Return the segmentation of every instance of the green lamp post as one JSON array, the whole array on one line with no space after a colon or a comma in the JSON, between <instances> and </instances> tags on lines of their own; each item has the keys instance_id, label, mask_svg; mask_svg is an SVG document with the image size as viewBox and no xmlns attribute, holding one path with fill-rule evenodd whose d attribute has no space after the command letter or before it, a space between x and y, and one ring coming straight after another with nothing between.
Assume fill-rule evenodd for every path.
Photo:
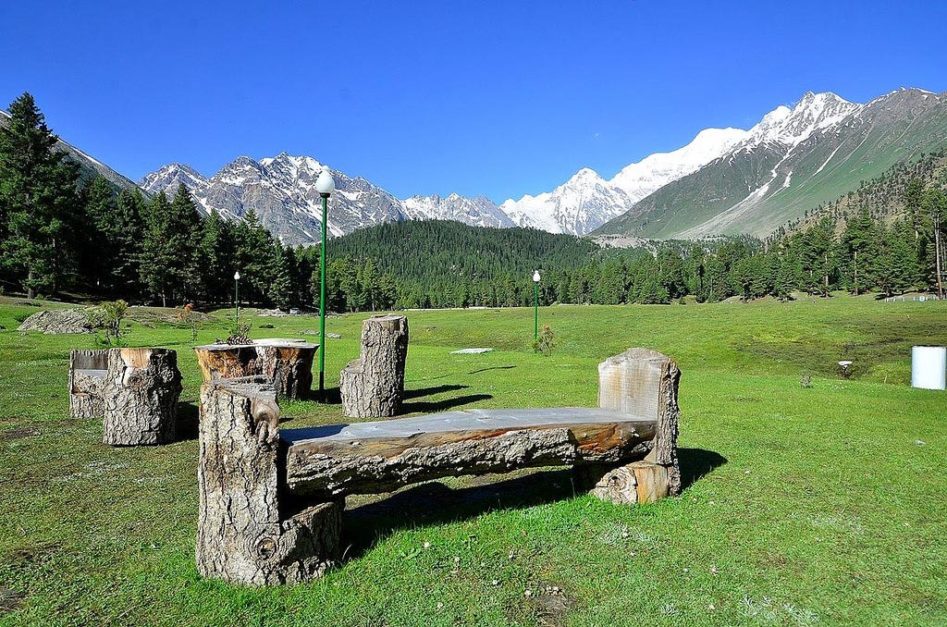
<instances>
[{"instance_id":1,"label":"green lamp post","mask_svg":"<svg viewBox=\"0 0 947 627\"><path fill-rule=\"evenodd\" d=\"M326 268L327 246L327 211L328 199L335 189L334 180L328 167L324 167L316 182L316 189L322 200L321 238L320 261L320 336L319 359L319 386L320 400L325 402L325 383L324 385L326 338L325 329L326 307Z\"/></svg>"},{"instance_id":2,"label":"green lamp post","mask_svg":"<svg viewBox=\"0 0 947 627\"><path fill-rule=\"evenodd\" d=\"M533 274L532 278L534 285L534 341L538 341L538 299L539 285L541 278L539 271L537 269Z\"/></svg>"},{"instance_id":3,"label":"green lamp post","mask_svg":"<svg viewBox=\"0 0 947 627\"><path fill-rule=\"evenodd\" d=\"M239 280L241 276L238 270L234 273L235 289L235 332L239 333Z\"/></svg>"}]
</instances>

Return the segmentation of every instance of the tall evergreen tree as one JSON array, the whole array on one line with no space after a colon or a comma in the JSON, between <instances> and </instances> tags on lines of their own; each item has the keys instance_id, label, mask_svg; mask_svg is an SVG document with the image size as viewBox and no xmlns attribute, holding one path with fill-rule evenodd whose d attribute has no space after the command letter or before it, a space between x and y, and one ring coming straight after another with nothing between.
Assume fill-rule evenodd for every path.
<instances>
[{"instance_id":1,"label":"tall evergreen tree","mask_svg":"<svg viewBox=\"0 0 947 627\"><path fill-rule=\"evenodd\" d=\"M55 147L57 139L46 125L44 117L30 93L25 93L10 104L10 122L0 129L0 263L5 276L19 285L32 297L38 291L56 292L74 260L73 251L68 248L66 229L70 213L76 211L78 204L77 191L78 167Z\"/></svg>"}]
</instances>

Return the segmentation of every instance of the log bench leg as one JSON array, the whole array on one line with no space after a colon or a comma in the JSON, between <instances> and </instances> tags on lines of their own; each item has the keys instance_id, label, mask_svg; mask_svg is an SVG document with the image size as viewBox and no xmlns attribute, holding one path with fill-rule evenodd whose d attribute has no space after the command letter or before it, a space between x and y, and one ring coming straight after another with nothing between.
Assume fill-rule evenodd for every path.
<instances>
[{"instance_id":1,"label":"log bench leg","mask_svg":"<svg viewBox=\"0 0 947 627\"><path fill-rule=\"evenodd\" d=\"M279 410L274 389L266 384L219 381L204 384L201 391L200 452L198 475L200 502L196 556L198 570L203 576L256 586L303 582L322 576L335 562L340 548L341 520L344 501L322 502L290 514L281 499L279 468L280 458L278 427Z\"/></svg>"},{"instance_id":2,"label":"log bench leg","mask_svg":"<svg viewBox=\"0 0 947 627\"><path fill-rule=\"evenodd\" d=\"M677 448L679 425L678 389L681 373L676 363L665 355L649 349L633 348L619 355L614 356L599 364L599 406L629 414L657 418L657 433L651 444L651 449L645 460L609 470L597 469L584 469L577 475L581 485L597 497L616 503L650 503L665 497L680 495L681 479Z\"/></svg>"},{"instance_id":3,"label":"log bench leg","mask_svg":"<svg viewBox=\"0 0 947 627\"><path fill-rule=\"evenodd\" d=\"M669 475L667 467L644 461L640 461L604 471L590 467L578 469L577 477L581 485L593 496L615 504L642 504L653 503L669 495Z\"/></svg>"}]
</instances>

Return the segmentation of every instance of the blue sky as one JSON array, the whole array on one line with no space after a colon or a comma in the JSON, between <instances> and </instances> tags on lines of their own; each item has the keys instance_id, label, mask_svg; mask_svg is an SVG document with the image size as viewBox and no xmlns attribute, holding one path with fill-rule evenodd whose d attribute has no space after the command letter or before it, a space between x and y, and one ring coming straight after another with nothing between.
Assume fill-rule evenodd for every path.
<instances>
[{"instance_id":1,"label":"blue sky","mask_svg":"<svg viewBox=\"0 0 947 627\"><path fill-rule=\"evenodd\" d=\"M795 102L806 90L831 91L860 103L904 85L947 91L947 2L856 2L742 2L647 0L568 2L384 1L183 3L159 2L4 2L0 12L0 106L4 107L25 89L33 93L56 133L134 180L170 161L184 161L208 176L240 154L258 158L284 152L311 155L349 174L363 176L401 197L419 193L485 194L496 201L551 189L585 165L607 177L649 153L679 148L706 126L750 126L775 106Z\"/></svg>"}]
</instances>

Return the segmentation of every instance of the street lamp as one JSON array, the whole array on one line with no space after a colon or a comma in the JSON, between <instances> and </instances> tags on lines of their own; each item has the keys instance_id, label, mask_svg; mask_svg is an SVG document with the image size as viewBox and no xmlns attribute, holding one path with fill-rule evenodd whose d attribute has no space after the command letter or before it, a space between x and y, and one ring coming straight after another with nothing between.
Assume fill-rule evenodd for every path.
<instances>
[{"instance_id":1,"label":"street lamp","mask_svg":"<svg viewBox=\"0 0 947 627\"><path fill-rule=\"evenodd\" d=\"M235 287L235 302L236 312L235 317L236 323L236 327L239 327L239 280L241 276L238 270L234 273ZM235 329L235 333L239 333L239 329Z\"/></svg>"},{"instance_id":2,"label":"street lamp","mask_svg":"<svg viewBox=\"0 0 947 627\"><path fill-rule=\"evenodd\" d=\"M538 342L538 299L539 283L541 279L540 273L537 269L533 274L532 278L534 285L534 340Z\"/></svg>"},{"instance_id":3,"label":"street lamp","mask_svg":"<svg viewBox=\"0 0 947 627\"><path fill-rule=\"evenodd\" d=\"M326 343L325 328L326 306L326 277L327 223L327 209L328 199L335 189L334 180L328 167L324 167L321 172L316 182L316 189L322 200L321 239L320 262L320 338L319 361L319 384L320 400L325 401L324 380Z\"/></svg>"}]
</instances>

